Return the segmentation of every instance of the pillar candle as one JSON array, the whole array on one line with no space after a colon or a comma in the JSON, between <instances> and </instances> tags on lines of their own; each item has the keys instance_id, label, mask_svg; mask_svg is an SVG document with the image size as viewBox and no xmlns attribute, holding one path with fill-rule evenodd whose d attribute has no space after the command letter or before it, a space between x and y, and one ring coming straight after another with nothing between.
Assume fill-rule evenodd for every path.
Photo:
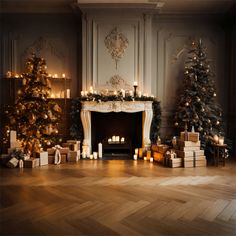
<instances>
[{"instance_id":1,"label":"pillar candle","mask_svg":"<svg viewBox=\"0 0 236 236\"><path fill-rule=\"evenodd\" d=\"M137 160L137 156L138 155L134 154L133 159L136 160Z\"/></svg>"},{"instance_id":2,"label":"pillar candle","mask_svg":"<svg viewBox=\"0 0 236 236\"><path fill-rule=\"evenodd\" d=\"M91 152L90 151L90 147L88 145L86 151L87 149L87 156L89 159Z\"/></svg>"},{"instance_id":3,"label":"pillar candle","mask_svg":"<svg viewBox=\"0 0 236 236\"><path fill-rule=\"evenodd\" d=\"M147 160L150 160L151 156L151 151L147 151Z\"/></svg>"},{"instance_id":4,"label":"pillar candle","mask_svg":"<svg viewBox=\"0 0 236 236\"><path fill-rule=\"evenodd\" d=\"M93 159L93 154L90 154L90 159Z\"/></svg>"},{"instance_id":5,"label":"pillar candle","mask_svg":"<svg viewBox=\"0 0 236 236\"><path fill-rule=\"evenodd\" d=\"M93 152L93 156L95 160L96 158L97 160L98 154L97 152Z\"/></svg>"},{"instance_id":6,"label":"pillar candle","mask_svg":"<svg viewBox=\"0 0 236 236\"><path fill-rule=\"evenodd\" d=\"M86 152L82 152L82 158L86 158L87 154L86 156Z\"/></svg>"},{"instance_id":7,"label":"pillar candle","mask_svg":"<svg viewBox=\"0 0 236 236\"><path fill-rule=\"evenodd\" d=\"M143 156L143 149L141 148L139 148L139 158L142 158Z\"/></svg>"},{"instance_id":8,"label":"pillar candle","mask_svg":"<svg viewBox=\"0 0 236 236\"><path fill-rule=\"evenodd\" d=\"M70 98L70 89L67 89L66 92L66 98Z\"/></svg>"},{"instance_id":9,"label":"pillar candle","mask_svg":"<svg viewBox=\"0 0 236 236\"><path fill-rule=\"evenodd\" d=\"M102 158L102 143L99 143L98 146L98 154L99 158Z\"/></svg>"},{"instance_id":10,"label":"pillar candle","mask_svg":"<svg viewBox=\"0 0 236 236\"><path fill-rule=\"evenodd\" d=\"M224 143L224 137L221 137L220 135L219 140L219 145L223 145Z\"/></svg>"},{"instance_id":11,"label":"pillar candle","mask_svg":"<svg viewBox=\"0 0 236 236\"><path fill-rule=\"evenodd\" d=\"M145 162L147 159L146 155L144 158Z\"/></svg>"},{"instance_id":12,"label":"pillar candle","mask_svg":"<svg viewBox=\"0 0 236 236\"><path fill-rule=\"evenodd\" d=\"M151 157L150 160L150 162L153 162L153 157Z\"/></svg>"},{"instance_id":13,"label":"pillar candle","mask_svg":"<svg viewBox=\"0 0 236 236\"><path fill-rule=\"evenodd\" d=\"M23 160L19 160L19 168L23 168L24 163Z\"/></svg>"},{"instance_id":14,"label":"pillar candle","mask_svg":"<svg viewBox=\"0 0 236 236\"><path fill-rule=\"evenodd\" d=\"M135 148L135 154L138 155L138 153L139 149L137 148Z\"/></svg>"}]
</instances>

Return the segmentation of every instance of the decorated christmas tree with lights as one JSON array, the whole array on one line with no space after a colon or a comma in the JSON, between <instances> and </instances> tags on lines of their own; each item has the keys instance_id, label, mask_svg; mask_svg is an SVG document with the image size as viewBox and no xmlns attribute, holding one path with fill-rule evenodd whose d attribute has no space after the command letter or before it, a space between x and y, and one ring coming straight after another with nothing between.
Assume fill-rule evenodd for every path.
<instances>
[{"instance_id":1,"label":"decorated christmas tree with lights","mask_svg":"<svg viewBox=\"0 0 236 236\"><path fill-rule=\"evenodd\" d=\"M17 99L14 106L9 108L5 112L9 121L6 127L6 130L17 130L17 137L26 153L38 152L42 147L54 144L58 141L58 122L60 117L61 109L56 102L48 99L50 93L51 87L47 72L46 71L47 68L45 59L40 58L33 54L31 58L27 59L26 66L26 72L21 75L22 81L22 87L18 91Z\"/></svg>"},{"instance_id":2,"label":"decorated christmas tree with lights","mask_svg":"<svg viewBox=\"0 0 236 236\"><path fill-rule=\"evenodd\" d=\"M215 100L216 96L216 92L215 85L213 78L213 74L206 54L206 50L200 38L199 42L192 42L185 65L185 69L183 83L182 93L179 94L179 100L177 106L177 110L175 114L175 125L179 131L183 131L187 125L190 132L191 127L194 127L196 131L200 133L200 136L203 146L209 141L212 141L214 136L223 135L222 111L219 105Z\"/></svg>"}]
</instances>

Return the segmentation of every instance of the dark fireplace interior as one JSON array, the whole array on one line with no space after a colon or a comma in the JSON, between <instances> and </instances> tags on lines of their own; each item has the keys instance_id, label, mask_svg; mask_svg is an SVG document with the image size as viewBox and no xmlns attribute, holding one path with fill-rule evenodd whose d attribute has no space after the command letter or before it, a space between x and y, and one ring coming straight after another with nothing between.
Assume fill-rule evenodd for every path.
<instances>
[{"instance_id":1,"label":"dark fireplace interior","mask_svg":"<svg viewBox=\"0 0 236 236\"><path fill-rule=\"evenodd\" d=\"M97 151L99 142L102 142L103 146L103 157L106 159L132 159L132 154L134 153L134 149L142 146L142 112L131 113L119 112L118 113L114 112L105 113L95 112L91 112L91 121L92 125L91 129L92 139L92 150ZM108 139L113 137L111 136L118 136L126 138L124 143L118 142L120 143L108 143Z\"/></svg>"}]
</instances>

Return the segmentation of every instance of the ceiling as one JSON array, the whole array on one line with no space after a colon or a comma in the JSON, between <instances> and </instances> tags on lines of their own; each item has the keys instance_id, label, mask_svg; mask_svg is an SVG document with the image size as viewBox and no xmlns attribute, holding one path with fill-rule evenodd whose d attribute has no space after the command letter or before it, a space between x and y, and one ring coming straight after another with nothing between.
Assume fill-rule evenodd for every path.
<instances>
[{"instance_id":1,"label":"ceiling","mask_svg":"<svg viewBox=\"0 0 236 236\"><path fill-rule=\"evenodd\" d=\"M99 8L138 8L149 9L153 11L156 11L160 14L221 14L226 12L230 10L235 4L236 0L111 0L47 0L0 0L0 11L9 13L14 12L28 13L32 13L39 12L37 13L52 12L71 12L71 10L77 7L84 8L98 7Z\"/></svg>"}]
</instances>

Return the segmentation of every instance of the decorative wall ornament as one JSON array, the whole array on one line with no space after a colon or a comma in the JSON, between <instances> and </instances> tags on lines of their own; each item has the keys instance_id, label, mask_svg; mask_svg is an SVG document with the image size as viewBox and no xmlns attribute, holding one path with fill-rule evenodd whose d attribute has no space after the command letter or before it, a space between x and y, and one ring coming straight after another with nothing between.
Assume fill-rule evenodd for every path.
<instances>
[{"instance_id":1,"label":"decorative wall ornament","mask_svg":"<svg viewBox=\"0 0 236 236\"><path fill-rule=\"evenodd\" d=\"M176 62L179 58L187 49L187 45L184 45L183 47L176 50L175 54L172 55L172 64Z\"/></svg>"},{"instance_id":2,"label":"decorative wall ornament","mask_svg":"<svg viewBox=\"0 0 236 236\"><path fill-rule=\"evenodd\" d=\"M116 26L115 28L111 30L111 31L106 37L104 41L105 45L107 48L112 57L113 61L114 59L116 64L116 70L117 68L117 64L119 60L123 57L124 53L127 48L129 44L129 42L125 35L120 32L119 33Z\"/></svg>"},{"instance_id":3,"label":"decorative wall ornament","mask_svg":"<svg viewBox=\"0 0 236 236\"><path fill-rule=\"evenodd\" d=\"M38 55L40 55L43 50L50 51L51 54L55 56L59 59L61 60L65 60L65 56L63 52L59 50L55 43L50 40L45 39L45 38L41 36L33 42L30 46L25 49L22 56L25 57L26 57L31 54L34 53Z\"/></svg>"},{"instance_id":4,"label":"decorative wall ornament","mask_svg":"<svg viewBox=\"0 0 236 236\"><path fill-rule=\"evenodd\" d=\"M111 77L109 81L106 82L106 84L112 86L112 88L117 89L124 88L128 86L129 87L131 86L119 75L115 75Z\"/></svg>"}]
</instances>

